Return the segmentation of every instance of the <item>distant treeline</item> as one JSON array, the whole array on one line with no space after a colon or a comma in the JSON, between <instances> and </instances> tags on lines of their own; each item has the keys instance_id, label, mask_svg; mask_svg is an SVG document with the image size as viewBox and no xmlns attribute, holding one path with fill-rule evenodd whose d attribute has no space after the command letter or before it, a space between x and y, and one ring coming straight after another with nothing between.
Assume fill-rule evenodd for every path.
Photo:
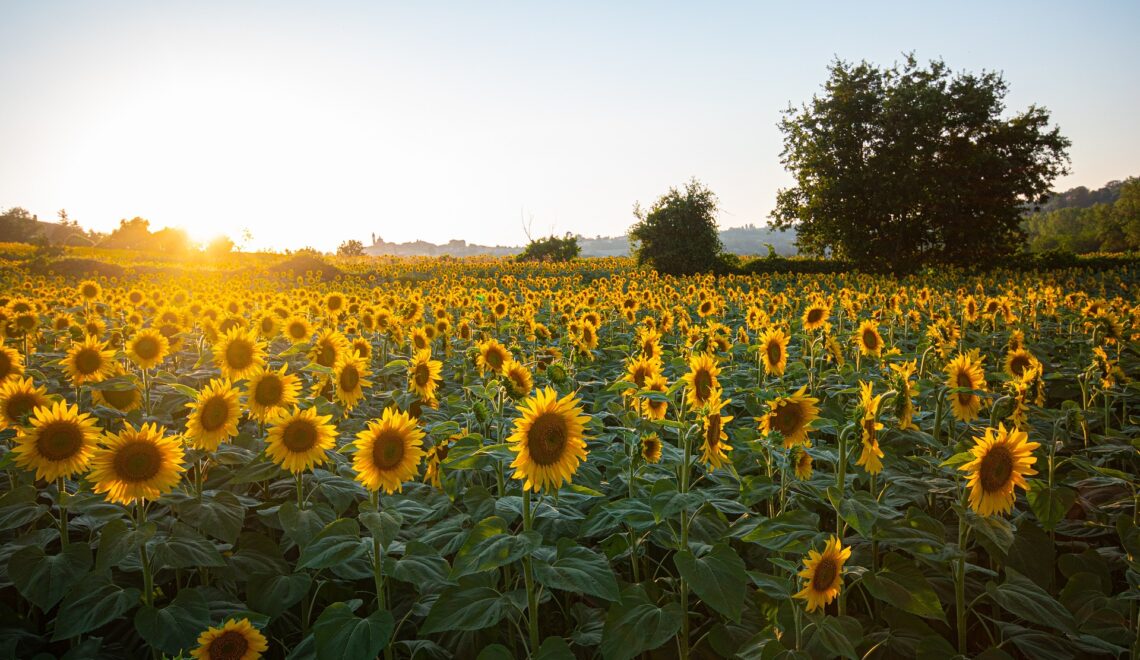
<instances>
[{"instance_id":1,"label":"distant treeline","mask_svg":"<svg viewBox=\"0 0 1140 660\"><path fill-rule=\"evenodd\" d=\"M1028 236L1028 248L1035 253L1056 250L1078 253L1116 252L1140 249L1140 178L1133 177L1123 181L1113 181L1098 190L1090 190L1082 186L1054 195L1038 210L1027 214L1023 226Z\"/></svg>"}]
</instances>

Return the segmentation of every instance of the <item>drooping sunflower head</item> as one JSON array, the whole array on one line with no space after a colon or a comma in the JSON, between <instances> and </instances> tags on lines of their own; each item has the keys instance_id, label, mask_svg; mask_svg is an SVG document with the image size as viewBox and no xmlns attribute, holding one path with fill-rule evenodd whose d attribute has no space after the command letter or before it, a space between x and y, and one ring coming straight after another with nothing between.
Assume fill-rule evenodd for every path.
<instances>
[{"instance_id":1,"label":"drooping sunflower head","mask_svg":"<svg viewBox=\"0 0 1140 660\"><path fill-rule=\"evenodd\" d=\"M0 383L0 430L22 426L26 419L36 408L48 405L50 401L45 386L36 386L31 378L13 378Z\"/></svg>"},{"instance_id":2,"label":"drooping sunflower head","mask_svg":"<svg viewBox=\"0 0 1140 660\"><path fill-rule=\"evenodd\" d=\"M877 324L872 320L867 320L862 322L856 332L855 341L862 355L870 357L880 357L883 349L883 341L878 329Z\"/></svg>"},{"instance_id":3,"label":"drooping sunflower head","mask_svg":"<svg viewBox=\"0 0 1140 660\"><path fill-rule=\"evenodd\" d=\"M783 437L784 448L789 448L797 444L808 444L809 425L819 416L818 399L808 396L805 386L790 396L782 396L768 402L769 412L758 419L760 430L765 437L774 432L779 432Z\"/></svg>"},{"instance_id":4,"label":"drooping sunflower head","mask_svg":"<svg viewBox=\"0 0 1140 660\"><path fill-rule=\"evenodd\" d=\"M709 353L699 353L693 355L689 360L690 371L681 378L687 383L686 400L691 407L696 408L704 406L710 399L714 391L719 390L720 386L717 377L720 372L715 356Z\"/></svg>"},{"instance_id":5,"label":"drooping sunflower head","mask_svg":"<svg viewBox=\"0 0 1140 660\"><path fill-rule=\"evenodd\" d=\"M660 462L662 455L662 442L658 434L652 433L641 437L640 448L642 458L648 463L656 463Z\"/></svg>"},{"instance_id":6,"label":"drooping sunflower head","mask_svg":"<svg viewBox=\"0 0 1140 660\"><path fill-rule=\"evenodd\" d=\"M252 373L247 380L245 391L245 404L252 417L263 422L276 411L296 404L301 386L299 378L294 374L286 374L287 366L283 365L278 371L260 369Z\"/></svg>"},{"instance_id":7,"label":"drooping sunflower head","mask_svg":"<svg viewBox=\"0 0 1140 660\"><path fill-rule=\"evenodd\" d=\"M704 410L703 419L703 442L701 447L702 459L711 469L719 468L727 462L727 452L733 449L727 442L728 438L724 426L735 418L723 414L721 409L731 401L722 399L720 390L715 390Z\"/></svg>"},{"instance_id":8,"label":"drooping sunflower head","mask_svg":"<svg viewBox=\"0 0 1140 660\"><path fill-rule=\"evenodd\" d=\"M126 351L128 358L142 369L150 369L158 365L164 360L170 349L170 344L166 337L156 330L151 328L147 328L139 331L127 342Z\"/></svg>"},{"instance_id":9,"label":"drooping sunflower head","mask_svg":"<svg viewBox=\"0 0 1140 660\"><path fill-rule=\"evenodd\" d=\"M808 480L812 477L813 471L813 459L803 446L797 445L792 450L791 460L794 470L795 477L800 480Z\"/></svg>"},{"instance_id":10,"label":"drooping sunflower head","mask_svg":"<svg viewBox=\"0 0 1140 660\"><path fill-rule=\"evenodd\" d=\"M768 329L759 339L759 348L765 371L768 375L778 377L784 374L787 363L787 348L790 338L780 327L774 327Z\"/></svg>"},{"instance_id":11,"label":"drooping sunflower head","mask_svg":"<svg viewBox=\"0 0 1140 660\"><path fill-rule=\"evenodd\" d=\"M493 338L478 344L478 349L479 353L476 362L481 372L485 372L489 371L498 374L502 374L502 366L510 356L510 354L506 347Z\"/></svg>"},{"instance_id":12,"label":"drooping sunflower head","mask_svg":"<svg viewBox=\"0 0 1140 660\"><path fill-rule=\"evenodd\" d=\"M346 410L351 410L363 397L363 388L371 387L372 383L369 379L370 373L367 362L351 350L345 350L339 356L334 368L335 395L336 399Z\"/></svg>"},{"instance_id":13,"label":"drooping sunflower head","mask_svg":"<svg viewBox=\"0 0 1140 660\"><path fill-rule=\"evenodd\" d=\"M510 357L504 364L502 370L509 394L514 398L519 399L529 396L534 387L533 377L530 371L526 366Z\"/></svg>"},{"instance_id":14,"label":"drooping sunflower head","mask_svg":"<svg viewBox=\"0 0 1140 660\"><path fill-rule=\"evenodd\" d=\"M425 453L422 448L422 440L426 434L417 427L416 420L406 413L390 407L384 410L380 419L370 421L365 429L356 436L353 466L357 474L356 479L367 488L374 491L382 489L389 494L401 491L403 483L414 479L420 463Z\"/></svg>"},{"instance_id":15,"label":"drooping sunflower head","mask_svg":"<svg viewBox=\"0 0 1140 660\"><path fill-rule=\"evenodd\" d=\"M998 513L1007 513L1012 509L1015 498L1014 491L1016 485L1027 490L1028 485L1024 478L1038 473L1031 466L1038 460L1031 453L1041 445L1035 442L1027 442L1027 433L1014 429L1008 430L1001 423L997 429L987 428L983 436L974 438L976 445L970 450L975 459L958 468L968 473L967 486L970 490L969 503L972 509L980 515L989 516Z\"/></svg>"},{"instance_id":16,"label":"drooping sunflower head","mask_svg":"<svg viewBox=\"0 0 1140 660\"><path fill-rule=\"evenodd\" d=\"M0 384L17 378L24 373L23 357L21 353L7 346L0 345Z\"/></svg>"},{"instance_id":17,"label":"drooping sunflower head","mask_svg":"<svg viewBox=\"0 0 1140 660\"><path fill-rule=\"evenodd\" d=\"M326 451L335 447L336 427L331 423L332 415L318 415L315 407L302 410L295 407L290 411L280 408L271 418L267 441L266 455L283 468L295 474L300 473L315 466L324 464L327 459Z\"/></svg>"},{"instance_id":18,"label":"drooping sunflower head","mask_svg":"<svg viewBox=\"0 0 1140 660\"><path fill-rule=\"evenodd\" d=\"M258 660L268 648L268 642L261 632L254 628L247 618L239 620L228 619L223 626L207 628L198 638L198 648L190 652L193 657L200 660Z\"/></svg>"},{"instance_id":19,"label":"drooping sunflower head","mask_svg":"<svg viewBox=\"0 0 1140 660\"><path fill-rule=\"evenodd\" d=\"M424 349L415 354L409 366L409 390L414 391L423 401L432 402L436 401L436 391L442 378L442 362L438 360L431 360L431 349Z\"/></svg>"},{"instance_id":20,"label":"drooping sunflower head","mask_svg":"<svg viewBox=\"0 0 1140 660\"><path fill-rule=\"evenodd\" d=\"M126 378L131 382L122 387L92 390L92 400L95 405L101 405L115 410L122 413L129 412L139 408L143 401L142 392L132 376ZM127 376L127 370L120 365L115 368L115 377Z\"/></svg>"},{"instance_id":21,"label":"drooping sunflower head","mask_svg":"<svg viewBox=\"0 0 1140 660\"><path fill-rule=\"evenodd\" d=\"M966 353L960 353L948 364L946 386L950 388L959 388L980 391L986 390L986 383L981 358L976 358ZM968 391L960 391L949 395L953 416L960 421L969 422L978 417L981 406L981 396Z\"/></svg>"},{"instance_id":22,"label":"drooping sunflower head","mask_svg":"<svg viewBox=\"0 0 1140 660\"><path fill-rule=\"evenodd\" d=\"M1039 362L1033 354L1024 348L1019 348L1010 351L1006 356L1004 365L1006 373L1013 378L1022 378L1026 371L1039 365Z\"/></svg>"},{"instance_id":23,"label":"drooping sunflower head","mask_svg":"<svg viewBox=\"0 0 1140 660\"><path fill-rule=\"evenodd\" d=\"M237 391L227 378L213 380L199 392L198 400L186 405L191 411L187 419L186 434L195 448L207 451L216 451L221 442L237 435L240 410Z\"/></svg>"},{"instance_id":24,"label":"drooping sunflower head","mask_svg":"<svg viewBox=\"0 0 1140 660\"><path fill-rule=\"evenodd\" d=\"M220 337L214 348L214 359L223 376L233 381L242 380L266 365L265 342L260 340L255 330L238 327L234 327Z\"/></svg>"},{"instance_id":25,"label":"drooping sunflower head","mask_svg":"<svg viewBox=\"0 0 1140 660\"><path fill-rule=\"evenodd\" d=\"M71 381L76 385L99 383L111 376L114 369L114 351L107 349L106 343L91 335L87 335L82 341L73 342L63 362L64 369Z\"/></svg>"},{"instance_id":26,"label":"drooping sunflower head","mask_svg":"<svg viewBox=\"0 0 1140 660\"><path fill-rule=\"evenodd\" d=\"M137 429L128 422L119 434L104 433L102 446L96 449L91 461L91 471L88 478L94 483L94 493L105 493L108 501L125 505L129 505L139 500L153 500L173 490L185 469L183 443L175 436L166 436L166 428L147 423Z\"/></svg>"},{"instance_id":27,"label":"drooping sunflower head","mask_svg":"<svg viewBox=\"0 0 1140 660\"><path fill-rule=\"evenodd\" d=\"M640 402L640 409L642 414L646 419L655 420L663 420L667 414L668 400L663 398L659 400L648 398L643 398ZM668 382L665 376L660 374L656 374L648 378L644 389L664 395L668 392Z\"/></svg>"},{"instance_id":28,"label":"drooping sunflower head","mask_svg":"<svg viewBox=\"0 0 1140 660\"><path fill-rule=\"evenodd\" d=\"M844 548L840 540L833 536L828 540L823 553L813 550L809 551L809 556L804 561L805 568L798 575L806 580L805 587L794 596L805 601L808 612L827 606L838 596L842 587L842 575L845 562L850 557L851 548Z\"/></svg>"},{"instance_id":29,"label":"drooping sunflower head","mask_svg":"<svg viewBox=\"0 0 1140 660\"><path fill-rule=\"evenodd\" d=\"M15 439L14 451L16 465L35 471L37 479L52 481L59 478L69 478L86 470L95 448L100 432L95 419L88 414L79 412L78 407L63 402L35 408L29 420L30 429L21 432Z\"/></svg>"},{"instance_id":30,"label":"drooping sunflower head","mask_svg":"<svg viewBox=\"0 0 1140 660\"><path fill-rule=\"evenodd\" d=\"M513 433L510 437L511 449L518 454L511 465L515 470L513 477L524 481L524 488L535 492L546 489L557 490L565 482L569 482L581 462L586 459L586 443L583 435L588 416L584 415L578 398L572 393L560 398L553 388L546 387L524 401L517 409L523 415L515 420Z\"/></svg>"},{"instance_id":31,"label":"drooping sunflower head","mask_svg":"<svg viewBox=\"0 0 1140 660\"><path fill-rule=\"evenodd\" d=\"M628 361L626 374L622 380L635 384L637 389L644 389L649 379L654 376L659 374L661 367L659 360L646 358L642 356L636 356ZM628 396L634 394L635 390L623 390L623 394Z\"/></svg>"}]
</instances>

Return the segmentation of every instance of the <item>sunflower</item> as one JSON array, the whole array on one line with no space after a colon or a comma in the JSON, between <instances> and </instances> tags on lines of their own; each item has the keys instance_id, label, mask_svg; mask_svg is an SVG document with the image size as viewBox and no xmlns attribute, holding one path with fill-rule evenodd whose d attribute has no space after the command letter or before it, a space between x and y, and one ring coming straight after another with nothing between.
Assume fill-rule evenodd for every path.
<instances>
[{"instance_id":1,"label":"sunflower","mask_svg":"<svg viewBox=\"0 0 1140 660\"><path fill-rule=\"evenodd\" d=\"M426 349L430 349L431 345L431 340L428 336L424 327L418 327L412 329L409 340L413 352L421 351Z\"/></svg>"},{"instance_id":2,"label":"sunflower","mask_svg":"<svg viewBox=\"0 0 1140 660\"><path fill-rule=\"evenodd\" d=\"M630 359L627 364L626 374L622 377L622 381L633 383L637 387L632 389L623 390L623 396L630 396L635 394L636 390L644 389L649 379L660 372L660 362L656 359L650 359L642 356L638 356Z\"/></svg>"},{"instance_id":3,"label":"sunflower","mask_svg":"<svg viewBox=\"0 0 1140 660\"><path fill-rule=\"evenodd\" d=\"M651 360L658 359L662 356L662 348L660 343L661 335L655 328L649 327L643 327L638 330L637 337L637 344L643 358Z\"/></svg>"},{"instance_id":4,"label":"sunflower","mask_svg":"<svg viewBox=\"0 0 1140 660\"><path fill-rule=\"evenodd\" d=\"M111 376L114 368L114 352L107 349L106 342L102 342L94 336L88 335L81 341L73 343L63 361L63 367L69 378L76 385L99 383Z\"/></svg>"},{"instance_id":5,"label":"sunflower","mask_svg":"<svg viewBox=\"0 0 1140 660\"><path fill-rule=\"evenodd\" d=\"M970 390L985 391L986 387L985 377L981 358L976 358L970 354L960 353L948 364L946 386L950 388L965 388ZM973 392L966 391L949 395L954 418L967 423L978 417L981 406L981 397Z\"/></svg>"},{"instance_id":6,"label":"sunflower","mask_svg":"<svg viewBox=\"0 0 1140 660\"><path fill-rule=\"evenodd\" d=\"M452 441L469 435L465 428L461 433L442 441L438 442L427 451L427 459L423 481L430 484L436 488L442 488L442 462L447 458Z\"/></svg>"},{"instance_id":7,"label":"sunflower","mask_svg":"<svg viewBox=\"0 0 1140 660\"><path fill-rule=\"evenodd\" d=\"M761 337L759 341L759 346L766 375L778 377L784 374L787 363L787 348L790 338L782 329L773 327L767 330Z\"/></svg>"},{"instance_id":8,"label":"sunflower","mask_svg":"<svg viewBox=\"0 0 1140 660\"><path fill-rule=\"evenodd\" d=\"M293 316L285 321L283 332L292 344L299 344L307 341L312 337L313 331L312 325L304 318L299 316Z\"/></svg>"},{"instance_id":9,"label":"sunflower","mask_svg":"<svg viewBox=\"0 0 1140 660\"><path fill-rule=\"evenodd\" d=\"M807 580L805 587L793 597L805 600L807 609L810 612L827 605L833 601L841 591L843 567L846 560L850 557L851 549L843 547L842 542L833 535L827 542L823 554L813 549L809 553L809 557L804 560L805 567L798 575Z\"/></svg>"},{"instance_id":10,"label":"sunflower","mask_svg":"<svg viewBox=\"0 0 1140 660\"><path fill-rule=\"evenodd\" d=\"M1012 378L1022 378L1026 371L1040 364L1035 356L1027 350L1023 348L1018 348L1010 351L1006 356L1004 364L1005 372Z\"/></svg>"},{"instance_id":11,"label":"sunflower","mask_svg":"<svg viewBox=\"0 0 1140 660\"><path fill-rule=\"evenodd\" d=\"M313 363L331 369L335 367L340 356L349 350L349 343L346 337L336 329L326 328L319 332L309 352L308 357Z\"/></svg>"},{"instance_id":12,"label":"sunflower","mask_svg":"<svg viewBox=\"0 0 1140 660\"><path fill-rule=\"evenodd\" d=\"M92 400L94 405L101 405L115 410L122 413L130 412L141 407L143 400L142 394L136 383L125 389L92 389ZM115 371L115 376L125 376L127 372L120 364Z\"/></svg>"},{"instance_id":13,"label":"sunflower","mask_svg":"<svg viewBox=\"0 0 1140 660\"><path fill-rule=\"evenodd\" d=\"M662 442L659 436L655 433L651 433L641 437L640 447L641 457L648 463L656 463L660 462L662 455Z\"/></svg>"},{"instance_id":14,"label":"sunflower","mask_svg":"<svg viewBox=\"0 0 1140 660\"><path fill-rule=\"evenodd\" d=\"M1014 492L1015 486L1029 488L1024 476L1038 474L1031 466L1038 460L1031 453L1041 445L1035 442L1027 442L1027 433L1014 429L1007 430L1000 423L998 429L986 428L983 436L974 438L976 445L970 450L975 459L959 467L963 471L968 472L969 504L974 511L983 516L988 516L998 513L1008 513L1012 508L1015 497Z\"/></svg>"},{"instance_id":15,"label":"sunflower","mask_svg":"<svg viewBox=\"0 0 1140 660\"><path fill-rule=\"evenodd\" d=\"M152 327L138 331L127 343L126 352L129 359L144 370L153 368L164 360L171 347L166 337Z\"/></svg>"},{"instance_id":16,"label":"sunflower","mask_svg":"<svg viewBox=\"0 0 1140 660\"><path fill-rule=\"evenodd\" d=\"M858 406L858 419L862 432L862 451L860 457L856 462L856 466L862 466L870 474L879 474L882 470L882 464L881 460L884 456L878 441L878 432L884 428L883 424L878 421L878 411L883 395L873 395L873 383L860 381L860 400Z\"/></svg>"},{"instance_id":17,"label":"sunflower","mask_svg":"<svg viewBox=\"0 0 1140 660\"><path fill-rule=\"evenodd\" d=\"M50 403L45 386L37 387L31 378L13 378L0 383L0 430L23 425L26 417L38 407L45 406Z\"/></svg>"},{"instance_id":18,"label":"sunflower","mask_svg":"<svg viewBox=\"0 0 1140 660\"><path fill-rule=\"evenodd\" d=\"M186 404L191 410L186 423L186 437L191 440L195 448L207 451L216 451L221 442L237 435L240 410L237 391L228 379L212 379L207 386L200 391L196 402Z\"/></svg>"},{"instance_id":19,"label":"sunflower","mask_svg":"<svg viewBox=\"0 0 1140 660\"><path fill-rule=\"evenodd\" d=\"M18 351L6 346L0 345L0 383L15 379L22 375L24 371L23 357Z\"/></svg>"},{"instance_id":20,"label":"sunflower","mask_svg":"<svg viewBox=\"0 0 1140 660\"><path fill-rule=\"evenodd\" d=\"M660 420L664 419L667 413L668 401L664 399L660 400L655 400L645 397L640 400L640 409L642 414L646 419L653 420ZM648 378L644 389L653 392L657 392L663 395L667 393L668 389L668 382L665 376L658 374Z\"/></svg>"},{"instance_id":21,"label":"sunflower","mask_svg":"<svg viewBox=\"0 0 1140 660\"><path fill-rule=\"evenodd\" d=\"M214 347L214 353L215 361L223 376L233 381L237 381L245 378L265 366L266 362L265 349L265 342L260 340L256 332L239 327L234 327L221 336Z\"/></svg>"},{"instance_id":22,"label":"sunflower","mask_svg":"<svg viewBox=\"0 0 1140 660\"><path fill-rule=\"evenodd\" d=\"M768 402L769 412L757 419L762 435L767 436L774 432L782 433L784 448L789 450L793 445L800 444L810 445L808 437L809 425L819 416L818 399L807 396L806 385L790 396L777 398Z\"/></svg>"},{"instance_id":23,"label":"sunflower","mask_svg":"<svg viewBox=\"0 0 1140 660\"><path fill-rule=\"evenodd\" d=\"M354 444L356 451L353 461L353 467L357 473L356 479L372 492L382 489L388 494L401 491L403 482L414 479L420 462L425 454L422 448L422 440L426 434L416 426L416 420L406 413L390 407L384 410L380 419L369 421L366 428L357 435Z\"/></svg>"},{"instance_id":24,"label":"sunflower","mask_svg":"<svg viewBox=\"0 0 1140 660\"><path fill-rule=\"evenodd\" d=\"M372 383L368 378L370 374L367 362L351 350L345 350L339 356L334 368L335 398L347 410L351 410L363 397L363 388L371 387Z\"/></svg>"},{"instance_id":25,"label":"sunflower","mask_svg":"<svg viewBox=\"0 0 1140 660\"><path fill-rule=\"evenodd\" d=\"M176 436L166 437L166 428L149 423L137 428L126 422L124 429L118 434L105 433L101 446L95 450L88 479L94 483L94 493L107 493L106 500L128 506L138 500L153 500L174 489L186 468L183 464L184 452L181 441Z\"/></svg>"},{"instance_id":26,"label":"sunflower","mask_svg":"<svg viewBox=\"0 0 1140 660\"><path fill-rule=\"evenodd\" d=\"M476 363L482 373L489 371L500 375L503 363L510 357L509 350L495 339L492 338L477 345L479 353Z\"/></svg>"},{"instance_id":27,"label":"sunflower","mask_svg":"<svg viewBox=\"0 0 1140 660\"><path fill-rule=\"evenodd\" d=\"M598 327L588 320L584 320L578 327L577 331L573 333L573 337L577 350L581 353L589 356L591 351L597 347L599 339L597 332Z\"/></svg>"},{"instance_id":28,"label":"sunflower","mask_svg":"<svg viewBox=\"0 0 1140 660\"><path fill-rule=\"evenodd\" d=\"M880 357L882 352L883 341L876 324L873 320L866 320L861 323L855 334L855 343L859 349L862 355L870 357Z\"/></svg>"},{"instance_id":29,"label":"sunflower","mask_svg":"<svg viewBox=\"0 0 1140 660\"><path fill-rule=\"evenodd\" d=\"M267 639L255 628L246 617L239 621L232 619L227 620L221 627L210 627L198 637L198 648L190 652L192 656L199 660L257 660L268 647Z\"/></svg>"},{"instance_id":30,"label":"sunflower","mask_svg":"<svg viewBox=\"0 0 1140 660\"><path fill-rule=\"evenodd\" d=\"M413 391L424 401L432 402L436 401L436 392L442 379L441 375L442 369L442 362L438 360L431 360L431 349L424 349L416 353L409 367L409 390Z\"/></svg>"},{"instance_id":31,"label":"sunflower","mask_svg":"<svg viewBox=\"0 0 1140 660\"><path fill-rule=\"evenodd\" d=\"M260 369L252 373L247 380L245 390L246 399L245 403L251 417L262 423L277 410L293 406L297 402L301 384L299 379L295 374L286 374L287 366L283 364L278 371Z\"/></svg>"},{"instance_id":32,"label":"sunflower","mask_svg":"<svg viewBox=\"0 0 1140 660\"><path fill-rule=\"evenodd\" d=\"M827 326L829 313L828 308L818 302L814 302L807 307L803 313L802 318L802 326L804 331L810 331Z\"/></svg>"},{"instance_id":33,"label":"sunflower","mask_svg":"<svg viewBox=\"0 0 1140 660\"><path fill-rule=\"evenodd\" d=\"M509 394L515 398L523 398L529 396L534 387L532 374L526 366L512 358L509 358L503 365L502 370L507 386Z\"/></svg>"},{"instance_id":34,"label":"sunflower","mask_svg":"<svg viewBox=\"0 0 1140 660\"><path fill-rule=\"evenodd\" d=\"M893 402L895 416L897 417L900 430L919 430L913 419L915 409L912 397L916 396L919 392L915 384L910 381L916 370L916 359L899 364L892 363L890 367L892 374L892 388L898 393Z\"/></svg>"},{"instance_id":35,"label":"sunflower","mask_svg":"<svg viewBox=\"0 0 1140 660\"><path fill-rule=\"evenodd\" d=\"M800 445L793 447L790 460L794 470L794 474L797 479L803 480L807 480L811 478L813 471L813 459L809 453Z\"/></svg>"},{"instance_id":36,"label":"sunflower","mask_svg":"<svg viewBox=\"0 0 1140 660\"><path fill-rule=\"evenodd\" d=\"M699 353L691 357L689 361L690 371L681 378L687 383L686 394L686 401L693 408L703 407L710 399L714 391L721 389L717 377L720 372L715 356L709 353Z\"/></svg>"},{"instance_id":37,"label":"sunflower","mask_svg":"<svg viewBox=\"0 0 1140 660\"><path fill-rule=\"evenodd\" d=\"M560 488L564 481L570 481L579 464L586 459L586 443L583 436L584 426L590 417L584 415L578 399L573 393L559 398L553 388L546 387L524 401L517 409L523 415L515 420L513 433L508 440L512 450L519 454L510 466L516 469L512 477L525 481L523 488L535 491Z\"/></svg>"},{"instance_id":38,"label":"sunflower","mask_svg":"<svg viewBox=\"0 0 1140 660\"><path fill-rule=\"evenodd\" d=\"M23 431L16 437L13 449L16 464L27 469L34 469L37 479L53 481L59 478L69 478L78 473L86 471L100 433L96 420L86 413L80 414L77 406L58 401L53 405L46 405L35 408L29 420L30 429Z\"/></svg>"},{"instance_id":39,"label":"sunflower","mask_svg":"<svg viewBox=\"0 0 1140 660\"><path fill-rule=\"evenodd\" d=\"M733 420L733 416L722 416L721 411L730 401L721 399L721 393L718 389L711 396L706 408L703 420L703 435L704 439L701 448L701 458L712 470L721 467L728 461L726 453L734 449L726 442L728 439L723 426Z\"/></svg>"},{"instance_id":40,"label":"sunflower","mask_svg":"<svg viewBox=\"0 0 1140 660\"><path fill-rule=\"evenodd\" d=\"M295 406L291 412L285 409L279 409L272 417L267 439L266 453L274 462L295 474L326 462L326 450L332 449L335 444L337 429L331 422L332 415L318 415L315 407L301 410Z\"/></svg>"},{"instance_id":41,"label":"sunflower","mask_svg":"<svg viewBox=\"0 0 1140 660\"><path fill-rule=\"evenodd\" d=\"M102 289L97 282L90 280L85 280L79 284L78 289L79 296L86 302L96 301L102 296Z\"/></svg>"}]
</instances>

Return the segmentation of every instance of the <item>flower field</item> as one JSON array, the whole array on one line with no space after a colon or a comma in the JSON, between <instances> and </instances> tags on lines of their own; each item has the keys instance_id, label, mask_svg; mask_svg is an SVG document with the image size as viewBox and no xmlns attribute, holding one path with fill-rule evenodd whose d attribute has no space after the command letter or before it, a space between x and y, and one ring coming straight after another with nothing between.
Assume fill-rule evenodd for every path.
<instances>
[{"instance_id":1,"label":"flower field","mask_svg":"<svg viewBox=\"0 0 1140 660\"><path fill-rule=\"evenodd\" d=\"M941 273L903 279L851 274L662 278L621 258L531 265L495 260L337 260L337 275L252 268L190 272L128 264L121 274L85 277L33 271L9 254L0 304L0 657L397 658L651 658L1126 657L1135 652L1140 624L1140 528L1138 482L1140 423L1140 270Z\"/></svg>"}]
</instances>

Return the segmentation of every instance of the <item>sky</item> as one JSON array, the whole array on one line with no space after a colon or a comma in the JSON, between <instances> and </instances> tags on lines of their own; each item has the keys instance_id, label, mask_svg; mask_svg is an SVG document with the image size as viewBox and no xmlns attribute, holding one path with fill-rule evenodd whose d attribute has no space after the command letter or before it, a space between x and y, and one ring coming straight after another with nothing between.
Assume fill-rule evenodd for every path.
<instances>
[{"instance_id":1,"label":"sky","mask_svg":"<svg viewBox=\"0 0 1140 660\"><path fill-rule=\"evenodd\" d=\"M953 70L1004 72L1010 110L1043 105L1073 144L1071 174L1055 182L1058 190L1140 175L1140 38L1140 2L591 2L174 2L0 0L0 209L19 205L47 220L62 208L85 227L110 231L122 218L147 217L153 227L181 226L197 239L250 233L245 249L313 247L329 251L345 240L427 241L517 245L546 234L622 235L634 220L631 211L695 176L719 196L721 228L765 223L779 189L793 182L781 164L780 112L817 94L834 57L889 65L911 50L922 61L941 57Z\"/></svg>"}]
</instances>

